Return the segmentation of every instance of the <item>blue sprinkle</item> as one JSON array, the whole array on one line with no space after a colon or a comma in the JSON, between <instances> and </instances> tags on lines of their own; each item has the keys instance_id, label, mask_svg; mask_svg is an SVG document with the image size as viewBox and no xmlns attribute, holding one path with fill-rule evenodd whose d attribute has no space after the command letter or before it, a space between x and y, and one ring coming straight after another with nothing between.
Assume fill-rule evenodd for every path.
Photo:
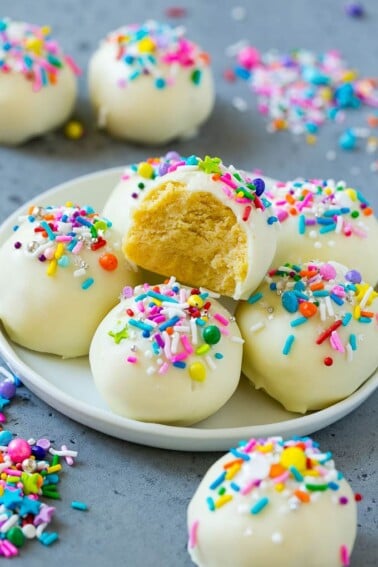
<instances>
[{"instance_id":1,"label":"blue sprinkle","mask_svg":"<svg viewBox=\"0 0 378 567\"><path fill-rule=\"evenodd\" d=\"M46 231L48 235L50 240L55 240L56 236L46 221L41 221L40 226Z\"/></svg>"},{"instance_id":2,"label":"blue sprinkle","mask_svg":"<svg viewBox=\"0 0 378 567\"><path fill-rule=\"evenodd\" d=\"M295 339L295 336L293 335L289 335L286 340L283 349L282 354L287 355L289 354Z\"/></svg>"},{"instance_id":3,"label":"blue sprinkle","mask_svg":"<svg viewBox=\"0 0 378 567\"><path fill-rule=\"evenodd\" d=\"M250 456L248 454L241 452L234 448L233 447L230 451L230 453L234 455L236 458L240 458L244 460L244 461L248 461L250 460Z\"/></svg>"},{"instance_id":4,"label":"blue sprinkle","mask_svg":"<svg viewBox=\"0 0 378 567\"><path fill-rule=\"evenodd\" d=\"M255 294L250 296L247 301L249 304L253 304L260 300L263 296L264 295L260 292L259 292Z\"/></svg>"},{"instance_id":5,"label":"blue sprinkle","mask_svg":"<svg viewBox=\"0 0 378 567\"><path fill-rule=\"evenodd\" d=\"M214 356L215 358L219 360L222 359L223 359L224 355L222 353L216 352Z\"/></svg>"},{"instance_id":6,"label":"blue sprinkle","mask_svg":"<svg viewBox=\"0 0 378 567\"><path fill-rule=\"evenodd\" d=\"M199 161L199 158L197 156L193 155L192 155L187 158L186 159L186 164L189 165L197 165Z\"/></svg>"},{"instance_id":7,"label":"blue sprinkle","mask_svg":"<svg viewBox=\"0 0 378 567\"><path fill-rule=\"evenodd\" d=\"M255 515L256 514L257 514L264 509L269 502L269 500L267 497L263 497L251 508L250 512Z\"/></svg>"},{"instance_id":8,"label":"blue sprinkle","mask_svg":"<svg viewBox=\"0 0 378 567\"><path fill-rule=\"evenodd\" d=\"M359 317L358 321L361 323L368 324L372 322L372 318L366 317Z\"/></svg>"},{"instance_id":9,"label":"blue sprinkle","mask_svg":"<svg viewBox=\"0 0 378 567\"><path fill-rule=\"evenodd\" d=\"M331 217L335 215L337 216L341 214L342 214L342 209L330 209L324 212L323 211L323 216L326 217ZM347 213L349 210L348 208Z\"/></svg>"},{"instance_id":10,"label":"blue sprinkle","mask_svg":"<svg viewBox=\"0 0 378 567\"><path fill-rule=\"evenodd\" d=\"M291 321L290 325L291 327L295 327L305 323L308 321L308 318L304 317L300 317L296 319L292 321Z\"/></svg>"},{"instance_id":11,"label":"blue sprinkle","mask_svg":"<svg viewBox=\"0 0 378 567\"><path fill-rule=\"evenodd\" d=\"M317 222L318 224L326 226L334 224L334 220L331 218L318 217L317 220Z\"/></svg>"},{"instance_id":12,"label":"blue sprinkle","mask_svg":"<svg viewBox=\"0 0 378 567\"><path fill-rule=\"evenodd\" d=\"M74 509L82 511L84 511L88 510L88 506L84 503L79 501L72 501L71 503L71 507Z\"/></svg>"},{"instance_id":13,"label":"blue sprinkle","mask_svg":"<svg viewBox=\"0 0 378 567\"><path fill-rule=\"evenodd\" d=\"M271 282L269 286L269 289L273 291L275 291L277 288L277 284L275 282Z\"/></svg>"},{"instance_id":14,"label":"blue sprinkle","mask_svg":"<svg viewBox=\"0 0 378 567\"><path fill-rule=\"evenodd\" d=\"M351 320L352 319L352 315L351 313L347 313L343 316L342 320L342 324L343 326L347 326Z\"/></svg>"},{"instance_id":15,"label":"blue sprinkle","mask_svg":"<svg viewBox=\"0 0 378 567\"><path fill-rule=\"evenodd\" d=\"M186 368L186 363L183 361L177 361L172 363L172 365L175 367L183 369Z\"/></svg>"},{"instance_id":16,"label":"blue sprinkle","mask_svg":"<svg viewBox=\"0 0 378 567\"><path fill-rule=\"evenodd\" d=\"M325 297L329 296L329 292L325 290L317 290L313 292L313 296L316 297Z\"/></svg>"},{"instance_id":17,"label":"blue sprinkle","mask_svg":"<svg viewBox=\"0 0 378 567\"><path fill-rule=\"evenodd\" d=\"M147 292L147 296L166 302L175 303L177 304L178 302L177 300L169 296L164 295L156 292L152 290L150 290Z\"/></svg>"},{"instance_id":18,"label":"blue sprinkle","mask_svg":"<svg viewBox=\"0 0 378 567\"><path fill-rule=\"evenodd\" d=\"M339 489L339 484L338 484L335 482L330 482L329 481L328 486L331 490L336 491Z\"/></svg>"},{"instance_id":19,"label":"blue sprinkle","mask_svg":"<svg viewBox=\"0 0 378 567\"><path fill-rule=\"evenodd\" d=\"M335 294L331 293L330 292L330 296L333 301L338 305L340 306L344 304L344 300L340 297Z\"/></svg>"},{"instance_id":20,"label":"blue sprinkle","mask_svg":"<svg viewBox=\"0 0 378 567\"><path fill-rule=\"evenodd\" d=\"M289 469L293 476L298 482L302 482L304 478L297 468L294 466L290 466Z\"/></svg>"},{"instance_id":21,"label":"blue sprinkle","mask_svg":"<svg viewBox=\"0 0 378 567\"><path fill-rule=\"evenodd\" d=\"M162 331L166 330L167 328L172 327L180 320L180 318L179 316L175 316L160 325L159 326L159 330Z\"/></svg>"},{"instance_id":22,"label":"blue sprinkle","mask_svg":"<svg viewBox=\"0 0 378 567\"><path fill-rule=\"evenodd\" d=\"M282 305L289 313L293 313L297 312L298 308L298 301L297 297L295 293L291 291L285 291L282 295L281 297Z\"/></svg>"},{"instance_id":23,"label":"blue sprinkle","mask_svg":"<svg viewBox=\"0 0 378 567\"><path fill-rule=\"evenodd\" d=\"M225 472L227 471L223 471L211 484L209 487L212 490L214 490L220 486L224 481L227 473Z\"/></svg>"},{"instance_id":24,"label":"blue sprinkle","mask_svg":"<svg viewBox=\"0 0 378 567\"><path fill-rule=\"evenodd\" d=\"M94 278L87 278L86 280L82 282L81 287L84 290L86 290L90 288L94 283Z\"/></svg>"},{"instance_id":25,"label":"blue sprinkle","mask_svg":"<svg viewBox=\"0 0 378 567\"><path fill-rule=\"evenodd\" d=\"M211 497L208 497L206 500L208 507L210 511L214 511L215 510L215 506L214 501Z\"/></svg>"},{"instance_id":26,"label":"blue sprinkle","mask_svg":"<svg viewBox=\"0 0 378 567\"><path fill-rule=\"evenodd\" d=\"M162 78L157 78L155 81L155 86L157 89L161 89L165 88L166 84L165 80Z\"/></svg>"},{"instance_id":27,"label":"blue sprinkle","mask_svg":"<svg viewBox=\"0 0 378 567\"><path fill-rule=\"evenodd\" d=\"M197 317L195 320L196 321L196 325L202 327L206 325L206 321L205 321L202 319Z\"/></svg>"},{"instance_id":28,"label":"blue sprinkle","mask_svg":"<svg viewBox=\"0 0 378 567\"><path fill-rule=\"evenodd\" d=\"M129 318L129 324L137 328L150 332L155 328L152 326L137 320L131 318L130 320Z\"/></svg>"},{"instance_id":29,"label":"blue sprinkle","mask_svg":"<svg viewBox=\"0 0 378 567\"><path fill-rule=\"evenodd\" d=\"M332 222L333 223L328 225L322 226L319 230L319 234L325 234L334 231L336 228L336 223Z\"/></svg>"},{"instance_id":30,"label":"blue sprinkle","mask_svg":"<svg viewBox=\"0 0 378 567\"><path fill-rule=\"evenodd\" d=\"M268 217L267 221L268 225L271 225L275 223L276 222L278 222L278 218L275 216L272 216Z\"/></svg>"},{"instance_id":31,"label":"blue sprinkle","mask_svg":"<svg viewBox=\"0 0 378 567\"><path fill-rule=\"evenodd\" d=\"M302 291L306 288L305 284L301 281L297 281L295 284L293 289L297 291ZM295 266L292 267L295 269Z\"/></svg>"},{"instance_id":32,"label":"blue sprinkle","mask_svg":"<svg viewBox=\"0 0 378 567\"><path fill-rule=\"evenodd\" d=\"M239 492L240 490L240 486L233 482L232 483L231 481L230 486L234 491Z\"/></svg>"},{"instance_id":33,"label":"blue sprinkle","mask_svg":"<svg viewBox=\"0 0 378 567\"><path fill-rule=\"evenodd\" d=\"M92 227L92 223L86 219L86 218L79 215L80 216L77 216L75 220L80 224L86 226L90 228Z\"/></svg>"},{"instance_id":34,"label":"blue sprinkle","mask_svg":"<svg viewBox=\"0 0 378 567\"><path fill-rule=\"evenodd\" d=\"M355 334L351 334L349 338L349 343L353 351L356 351L357 349L357 339Z\"/></svg>"},{"instance_id":35,"label":"blue sprinkle","mask_svg":"<svg viewBox=\"0 0 378 567\"><path fill-rule=\"evenodd\" d=\"M306 225L305 220L305 215L301 214L298 218L298 230L301 235L305 234Z\"/></svg>"}]
</instances>

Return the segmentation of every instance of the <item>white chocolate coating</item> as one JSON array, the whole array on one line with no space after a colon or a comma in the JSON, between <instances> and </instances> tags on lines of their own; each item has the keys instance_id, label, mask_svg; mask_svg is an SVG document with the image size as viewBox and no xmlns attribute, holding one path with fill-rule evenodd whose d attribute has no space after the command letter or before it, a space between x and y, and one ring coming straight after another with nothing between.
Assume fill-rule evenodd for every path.
<instances>
[{"instance_id":1,"label":"white chocolate coating","mask_svg":"<svg viewBox=\"0 0 378 567\"><path fill-rule=\"evenodd\" d=\"M268 567L276 565L282 567L340 567L347 564L356 537L356 506L353 493L348 483L340 477L329 454L323 454L307 439L303 440L306 446L304 451L294 446L301 440L285 442L285 449L280 438L263 440L250 440L246 446L255 444L255 448L246 452L243 446L231 451L216 462L204 476L188 507L189 552L194 563L200 567ZM276 488L280 483L269 474L274 474L274 465L281 471L281 487ZM311 454L311 470L298 466ZM221 480L221 475L227 472L232 478ZM233 468L223 468L230 462L236 462ZM241 454L243 459L240 466L237 461ZM296 476L290 471L290 466L294 466ZM224 490L223 496L218 495L218 489ZM317 476L311 476L318 470L322 472ZM324 490L314 489L323 484Z\"/></svg>"},{"instance_id":2,"label":"white chocolate coating","mask_svg":"<svg viewBox=\"0 0 378 567\"><path fill-rule=\"evenodd\" d=\"M234 222L245 236L246 241L245 266L245 275L236 280L234 289L226 294L222 289L213 288L208 281L191 281L201 274L197 259L191 255L193 247L200 249L207 245L201 239L201 233L194 239L200 225L205 231L207 203L202 206L203 217L199 220L199 216L194 216L191 234L193 241L188 249L183 251L182 263L183 271L187 269L197 275L189 279L183 272L173 274L186 283L192 285L200 284L222 294L231 296L235 299L247 298L251 292L261 281L273 258L276 245L276 223L269 224L270 209L257 208L251 200L237 197L237 189L253 182L251 178L232 167L228 168L218 163L221 179L214 178L214 172L210 164L210 171L205 171L207 159L218 159L206 157L204 161L192 156L178 161L178 166L173 159L169 161L168 172L162 175L158 172L161 162L154 166L145 163L125 173L125 177L116 187L105 205L104 216L112 218L115 228L124 234L124 249L127 257L142 267L169 277L170 272L163 261L160 266L143 265L143 259L147 264L146 256L139 262L128 254L128 243L135 224L135 216L143 206L149 207L149 202L155 201L155 193L163 187L173 205L175 201L174 186L179 185L189 194L200 195L206 193L213 197L219 204L231 210L234 216ZM157 229L156 239L149 244L151 250L158 249L163 237L169 237L164 220L165 212L158 209L163 218ZM188 221L182 217L184 211L177 207L177 227L183 222L187 227ZM234 175L241 175L241 179L232 189L223 179L236 181ZM149 178L139 174L147 164L153 172ZM221 226L221 218L215 224L212 236L216 236L217 225ZM151 211L150 223L154 220L156 213ZM138 189L139 182L143 182L143 189ZM181 251L175 250L175 254L180 255ZM248 218L244 217L248 208Z\"/></svg>"},{"instance_id":3,"label":"white chocolate coating","mask_svg":"<svg viewBox=\"0 0 378 567\"><path fill-rule=\"evenodd\" d=\"M61 67L55 71L55 78L54 83L48 82L43 86L40 80L28 78L18 62L12 59L9 63L10 71L5 73L0 71L0 144L16 145L24 142L29 139L59 127L69 118L74 108L77 92L77 83L74 71L64 60L60 49L56 55L56 59L60 61ZM24 41L31 40L28 33L32 33L28 24L12 22L8 24L7 33L10 38ZM33 56L34 52L25 49L25 56ZM41 68L35 65L37 77ZM10 58L9 53L4 59Z\"/></svg>"},{"instance_id":4,"label":"white chocolate coating","mask_svg":"<svg viewBox=\"0 0 378 567\"><path fill-rule=\"evenodd\" d=\"M303 284L303 291L295 288L296 282L290 275L268 277L254 293L249 301L254 303L242 302L238 305L235 315L245 342L243 357L243 372L257 388L263 388L290 411L300 412L321 409L349 396L375 371L378 365L378 321L377 317L378 295L368 283L356 283L354 292L347 268L332 262L324 263L315 262L301 266L313 265L317 268L313 278L303 277L299 283ZM337 269L337 276L328 281L315 274L324 266L332 266ZM301 312L306 303L310 303L315 314L304 316ZM283 305L284 300L292 305L292 301L299 301L290 313ZM320 291L311 291L309 286L320 284ZM330 330L330 334L320 341L323 332ZM287 343L293 336L291 349ZM288 267L287 273L297 273ZM270 285L276 285L278 289L271 289ZM285 355L285 344L289 351ZM324 292L325 296L315 296ZM332 294L334 289L339 296ZM334 299L342 302L340 306ZM320 304L314 307L315 301Z\"/></svg>"},{"instance_id":5,"label":"white chocolate coating","mask_svg":"<svg viewBox=\"0 0 378 567\"><path fill-rule=\"evenodd\" d=\"M277 251L271 266L277 266L287 262L298 264L312 260L326 261L329 259L352 266L363 274L366 281L376 284L378 280L378 222L365 198L359 191L350 187L343 181L336 183L332 180L305 181L300 179L286 183L277 183L269 188L269 197L272 201L272 207L280 222L277 233Z\"/></svg>"},{"instance_id":6,"label":"white chocolate coating","mask_svg":"<svg viewBox=\"0 0 378 567\"><path fill-rule=\"evenodd\" d=\"M128 26L110 33L93 55L89 64L88 75L90 98L96 114L99 127L105 128L113 137L154 145L164 144L173 139L193 137L212 111L215 96L212 75L208 62L199 48L182 37L180 32L166 25L149 22L140 28L148 33L141 42L135 40L136 27ZM193 81L193 72L201 73L199 83ZM117 37L131 37L129 42L118 41ZM156 86L156 80L165 82L162 88ZM127 56L135 61L131 65L125 62ZM185 55L186 48L190 56Z\"/></svg>"},{"instance_id":7,"label":"white chocolate coating","mask_svg":"<svg viewBox=\"0 0 378 567\"><path fill-rule=\"evenodd\" d=\"M213 298L205 293L202 299L188 288L178 285L172 277L167 284L152 287L145 285L128 292L126 297L106 316L97 329L92 341L89 354L92 373L96 387L113 412L124 416L142 421L181 425L188 425L199 421L216 412L231 396L239 383L242 354L242 342L238 328L230 314ZM217 342L205 342L205 333L216 334ZM197 324L193 305L198 305L201 325ZM146 333L137 324L150 327L150 331ZM165 325L174 318L178 320L172 325ZM158 290L160 299L153 299Z\"/></svg>"},{"instance_id":8,"label":"white chocolate coating","mask_svg":"<svg viewBox=\"0 0 378 567\"><path fill-rule=\"evenodd\" d=\"M119 237L110 230L98 230L98 235L106 241L105 245L95 251L91 249L92 241L85 226L77 229L84 239L82 249L70 252L66 242L64 250L58 251L59 242L41 236L41 232L35 233L34 229L41 226L36 207L36 220L30 221L26 218L19 227L0 248L0 264L2 268L2 276L0 280L0 318L8 334L13 341L32 350L59 355L66 358L80 356L88 354L90 342L97 326L106 313L117 303L123 286L128 283L134 285L140 281L140 275L125 262L121 251ZM106 254L111 254L110 259L119 264L112 270L104 269L98 261ZM80 211L80 208L52 207L49 211L41 209L48 213ZM67 223L61 223L54 236L67 234L71 225ZM45 260L39 260L40 255L45 254ZM49 269L53 269L51 275L46 274Z\"/></svg>"}]
</instances>

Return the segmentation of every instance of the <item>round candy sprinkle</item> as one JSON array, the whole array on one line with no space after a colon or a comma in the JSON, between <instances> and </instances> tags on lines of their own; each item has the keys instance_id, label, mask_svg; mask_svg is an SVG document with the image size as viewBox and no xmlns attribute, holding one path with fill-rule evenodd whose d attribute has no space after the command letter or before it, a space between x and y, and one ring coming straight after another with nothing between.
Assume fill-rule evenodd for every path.
<instances>
[{"instance_id":1,"label":"round candy sprinkle","mask_svg":"<svg viewBox=\"0 0 378 567\"><path fill-rule=\"evenodd\" d=\"M206 326L203 332L203 338L206 343L212 345L216 344L220 341L221 337L221 333L218 327L214 325Z\"/></svg>"},{"instance_id":2,"label":"round candy sprinkle","mask_svg":"<svg viewBox=\"0 0 378 567\"><path fill-rule=\"evenodd\" d=\"M29 444L26 440L19 438L11 440L8 446L8 453L11 458L15 463L21 463L24 459L28 459L32 453L31 448Z\"/></svg>"},{"instance_id":3,"label":"round candy sprinkle","mask_svg":"<svg viewBox=\"0 0 378 567\"><path fill-rule=\"evenodd\" d=\"M114 254L108 253L103 255L99 258L99 262L101 266L101 267L107 271L114 271L118 266L118 260L117 258Z\"/></svg>"},{"instance_id":4,"label":"round candy sprinkle","mask_svg":"<svg viewBox=\"0 0 378 567\"><path fill-rule=\"evenodd\" d=\"M195 381L202 382L206 379L206 369L204 365L200 362L196 362L192 364L191 364L189 368L189 372L191 379Z\"/></svg>"},{"instance_id":5,"label":"round candy sprinkle","mask_svg":"<svg viewBox=\"0 0 378 567\"><path fill-rule=\"evenodd\" d=\"M82 123L77 120L71 120L65 125L64 129L64 133L67 138L73 140L77 140L81 139L84 135L84 128Z\"/></svg>"},{"instance_id":6,"label":"round candy sprinkle","mask_svg":"<svg viewBox=\"0 0 378 567\"><path fill-rule=\"evenodd\" d=\"M326 357L325 356L324 361L325 366L329 366L328 367L333 365L333 359L330 357Z\"/></svg>"}]
</instances>

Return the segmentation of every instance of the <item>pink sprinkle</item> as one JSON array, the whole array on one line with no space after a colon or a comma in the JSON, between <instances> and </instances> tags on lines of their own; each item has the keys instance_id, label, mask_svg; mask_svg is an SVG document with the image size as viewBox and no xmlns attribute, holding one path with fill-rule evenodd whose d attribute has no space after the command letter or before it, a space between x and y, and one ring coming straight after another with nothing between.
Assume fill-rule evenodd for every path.
<instances>
[{"instance_id":1,"label":"pink sprinkle","mask_svg":"<svg viewBox=\"0 0 378 567\"><path fill-rule=\"evenodd\" d=\"M191 345L187 335L181 335L180 339L183 346L186 352L189 354L193 353L193 349L192 345Z\"/></svg>"},{"instance_id":2,"label":"pink sprinkle","mask_svg":"<svg viewBox=\"0 0 378 567\"><path fill-rule=\"evenodd\" d=\"M223 325L227 326L229 325L229 321L219 313L215 313L214 315L214 319L215 319Z\"/></svg>"},{"instance_id":3,"label":"pink sprinkle","mask_svg":"<svg viewBox=\"0 0 378 567\"><path fill-rule=\"evenodd\" d=\"M7 420L5 414L4 414L0 412L0 423L5 423Z\"/></svg>"},{"instance_id":4,"label":"pink sprinkle","mask_svg":"<svg viewBox=\"0 0 378 567\"><path fill-rule=\"evenodd\" d=\"M144 302L141 301L137 302L137 307L139 311L143 313L144 311L145 313L145 308L143 303Z\"/></svg>"},{"instance_id":5,"label":"pink sprinkle","mask_svg":"<svg viewBox=\"0 0 378 567\"><path fill-rule=\"evenodd\" d=\"M256 439L252 438L243 448L243 452L248 453L249 453L253 450L257 443Z\"/></svg>"},{"instance_id":6,"label":"pink sprinkle","mask_svg":"<svg viewBox=\"0 0 378 567\"><path fill-rule=\"evenodd\" d=\"M81 69L77 66L73 59L73 58L68 55L65 55L64 57L66 64L70 67L74 74L78 76L82 74L82 73Z\"/></svg>"},{"instance_id":7,"label":"pink sprinkle","mask_svg":"<svg viewBox=\"0 0 378 567\"><path fill-rule=\"evenodd\" d=\"M340 548L340 555L341 563L343 567L348 567L350 564L350 560L349 553L348 549L346 545L342 545Z\"/></svg>"},{"instance_id":8,"label":"pink sprinkle","mask_svg":"<svg viewBox=\"0 0 378 567\"><path fill-rule=\"evenodd\" d=\"M72 237L68 235L59 235L54 239L58 242L70 242L72 239Z\"/></svg>"},{"instance_id":9,"label":"pink sprinkle","mask_svg":"<svg viewBox=\"0 0 378 567\"><path fill-rule=\"evenodd\" d=\"M277 484L285 482L289 477L290 476L290 472L289 471L285 471L285 472L278 476L273 479L272 480L274 484Z\"/></svg>"},{"instance_id":10,"label":"pink sprinkle","mask_svg":"<svg viewBox=\"0 0 378 567\"><path fill-rule=\"evenodd\" d=\"M355 235L361 238L365 238L367 237L367 233L363 230L357 227L353 227L353 229L352 230Z\"/></svg>"},{"instance_id":11,"label":"pink sprinkle","mask_svg":"<svg viewBox=\"0 0 378 567\"><path fill-rule=\"evenodd\" d=\"M276 215L279 221L279 222L283 222L285 220L289 217L289 213L283 210L281 211L276 212Z\"/></svg>"},{"instance_id":12,"label":"pink sprinkle","mask_svg":"<svg viewBox=\"0 0 378 567\"><path fill-rule=\"evenodd\" d=\"M72 250L73 255L74 254L78 254L81 250L83 246L83 241L78 241L77 243Z\"/></svg>"},{"instance_id":13,"label":"pink sprinkle","mask_svg":"<svg viewBox=\"0 0 378 567\"><path fill-rule=\"evenodd\" d=\"M338 333L335 329L334 331L332 331L330 339L330 343L333 349L338 351L338 352L342 353L346 352Z\"/></svg>"},{"instance_id":14,"label":"pink sprinkle","mask_svg":"<svg viewBox=\"0 0 378 567\"><path fill-rule=\"evenodd\" d=\"M138 363L137 362L137 357L133 356L129 356L128 358L127 356L127 361L132 364Z\"/></svg>"},{"instance_id":15,"label":"pink sprinkle","mask_svg":"<svg viewBox=\"0 0 378 567\"><path fill-rule=\"evenodd\" d=\"M187 358L188 358L189 353L187 352L180 352L180 353L173 355L171 358L172 363L181 361L186 359Z\"/></svg>"},{"instance_id":16,"label":"pink sprinkle","mask_svg":"<svg viewBox=\"0 0 378 567\"><path fill-rule=\"evenodd\" d=\"M67 464L67 465L71 466L74 465L74 459L70 456L66 456L64 457ZM62 451L67 451L67 447L66 445L62 445L61 448Z\"/></svg>"},{"instance_id":17,"label":"pink sprinkle","mask_svg":"<svg viewBox=\"0 0 378 567\"><path fill-rule=\"evenodd\" d=\"M261 482L261 481L257 479L254 479L247 483L247 484L244 488L240 490L240 494L242 495L246 495L250 493L253 489L254 488L259 486Z\"/></svg>"},{"instance_id":18,"label":"pink sprinkle","mask_svg":"<svg viewBox=\"0 0 378 567\"><path fill-rule=\"evenodd\" d=\"M299 211L300 211L309 204L309 202L313 200L313 196L312 193L309 192L301 202L299 202L297 206Z\"/></svg>"},{"instance_id":19,"label":"pink sprinkle","mask_svg":"<svg viewBox=\"0 0 378 567\"><path fill-rule=\"evenodd\" d=\"M21 477L22 473L22 471L21 471L10 469L7 468L2 471L9 475L14 476Z\"/></svg>"},{"instance_id":20,"label":"pink sprinkle","mask_svg":"<svg viewBox=\"0 0 378 567\"><path fill-rule=\"evenodd\" d=\"M230 174L231 173L225 173L219 178L230 187L235 190L238 186L233 180Z\"/></svg>"},{"instance_id":21,"label":"pink sprinkle","mask_svg":"<svg viewBox=\"0 0 378 567\"><path fill-rule=\"evenodd\" d=\"M158 372L162 375L167 373L167 372L169 368L169 364L166 362L162 364Z\"/></svg>"},{"instance_id":22,"label":"pink sprinkle","mask_svg":"<svg viewBox=\"0 0 378 567\"><path fill-rule=\"evenodd\" d=\"M189 548L194 548L197 544L197 533L199 525L199 521L197 520L195 521L194 521L191 527L189 535L189 544L188 542Z\"/></svg>"}]
</instances>

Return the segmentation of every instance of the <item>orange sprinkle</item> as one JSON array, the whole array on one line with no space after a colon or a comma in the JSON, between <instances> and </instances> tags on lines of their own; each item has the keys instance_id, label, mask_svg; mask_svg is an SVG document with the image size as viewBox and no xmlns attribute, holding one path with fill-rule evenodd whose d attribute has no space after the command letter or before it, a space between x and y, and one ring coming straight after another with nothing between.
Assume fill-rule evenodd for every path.
<instances>
[{"instance_id":1,"label":"orange sprinkle","mask_svg":"<svg viewBox=\"0 0 378 567\"><path fill-rule=\"evenodd\" d=\"M291 204L295 204L295 200L293 196L289 193L288 192L285 196L286 201Z\"/></svg>"},{"instance_id":2,"label":"orange sprinkle","mask_svg":"<svg viewBox=\"0 0 378 567\"><path fill-rule=\"evenodd\" d=\"M307 318L311 317L316 314L317 310L317 308L315 304L307 301L304 301L299 304L299 310L302 315Z\"/></svg>"},{"instance_id":3,"label":"orange sprinkle","mask_svg":"<svg viewBox=\"0 0 378 567\"><path fill-rule=\"evenodd\" d=\"M99 263L104 270L109 271L114 271L118 266L118 261L117 257L113 254L109 253L105 254L103 254L99 259Z\"/></svg>"},{"instance_id":4,"label":"orange sprinkle","mask_svg":"<svg viewBox=\"0 0 378 567\"><path fill-rule=\"evenodd\" d=\"M298 214L298 212L296 208L294 207L290 207L289 212L292 216L294 216Z\"/></svg>"},{"instance_id":5,"label":"orange sprinkle","mask_svg":"<svg viewBox=\"0 0 378 567\"><path fill-rule=\"evenodd\" d=\"M363 209L363 215L365 216L369 216L373 214L373 209L370 207L366 207L368 208Z\"/></svg>"},{"instance_id":6,"label":"orange sprinkle","mask_svg":"<svg viewBox=\"0 0 378 567\"><path fill-rule=\"evenodd\" d=\"M369 311L361 311L360 315L363 317L372 318L374 317L374 313Z\"/></svg>"},{"instance_id":7,"label":"orange sprinkle","mask_svg":"<svg viewBox=\"0 0 378 567\"><path fill-rule=\"evenodd\" d=\"M198 57L202 60L205 65L209 65L211 60L211 59L209 54L205 52L200 52L202 53L199 53Z\"/></svg>"},{"instance_id":8,"label":"orange sprinkle","mask_svg":"<svg viewBox=\"0 0 378 567\"><path fill-rule=\"evenodd\" d=\"M217 181L220 179L221 175L220 173L214 173L212 176L212 180Z\"/></svg>"},{"instance_id":9,"label":"orange sprinkle","mask_svg":"<svg viewBox=\"0 0 378 567\"><path fill-rule=\"evenodd\" d=\"M309 503L310 501L310 496L309 494L305 492L300 490L296 490L295 492L294 490L294 495L303 503Z\"/></svg>"},{"instance_id":10,"label":"orange sprinkle","mask_svg":"<svg viewBox=\"0 0 378 567\"><path fill-rule=\"evenodd\" d=\"M223 467L225 469L227 469L235 465L236 464L241 464L243 463L243 459L239 458L235 459L234 459L224 464Z\"/></svg>"},{"instance_id":11,"label":"orange sprinkle","mask_svg":"<svg viewBox=\"0 0 378 567\"><path fill-rule=\"evenodd\" d=\"M302 277L310 277L310 278L314 276L318 273L318 270L314 269L316 270L301 270L299 274Z\"/></svg>"},{"instance_id":12,"label":"orange sprinkle","mask_svg":"<svg viewBox=\"0 0 378 567\"><path fill-rule=\"evenodd\" d=\"M286 470L281 464L277 463L278 464L272 464L270 468L269 474L270 478L275 478L281 476Z\"/></svg>"},{"instance_id":13,"label":"orange sprinkle","mask_svg":"<svg viewBox=\"0 0 378 567\"><path fill-rule=\"evenodd\" d=\"M174 331L173 328L174 327L170 327L166 328L166 331L168 335L172 335Z\"/></svg>"},{"instance_id":14,"label":"orange sprinkle","mask_svg":"<svg viewBox=\"0 0 378 567\"><path fill-rule=\"evenodd\" d=\"M324 287L324 283L322 282L315 282L309 286L312 292L313 291L318 290L322 290Z\"/></svg>"}]
</instances>

